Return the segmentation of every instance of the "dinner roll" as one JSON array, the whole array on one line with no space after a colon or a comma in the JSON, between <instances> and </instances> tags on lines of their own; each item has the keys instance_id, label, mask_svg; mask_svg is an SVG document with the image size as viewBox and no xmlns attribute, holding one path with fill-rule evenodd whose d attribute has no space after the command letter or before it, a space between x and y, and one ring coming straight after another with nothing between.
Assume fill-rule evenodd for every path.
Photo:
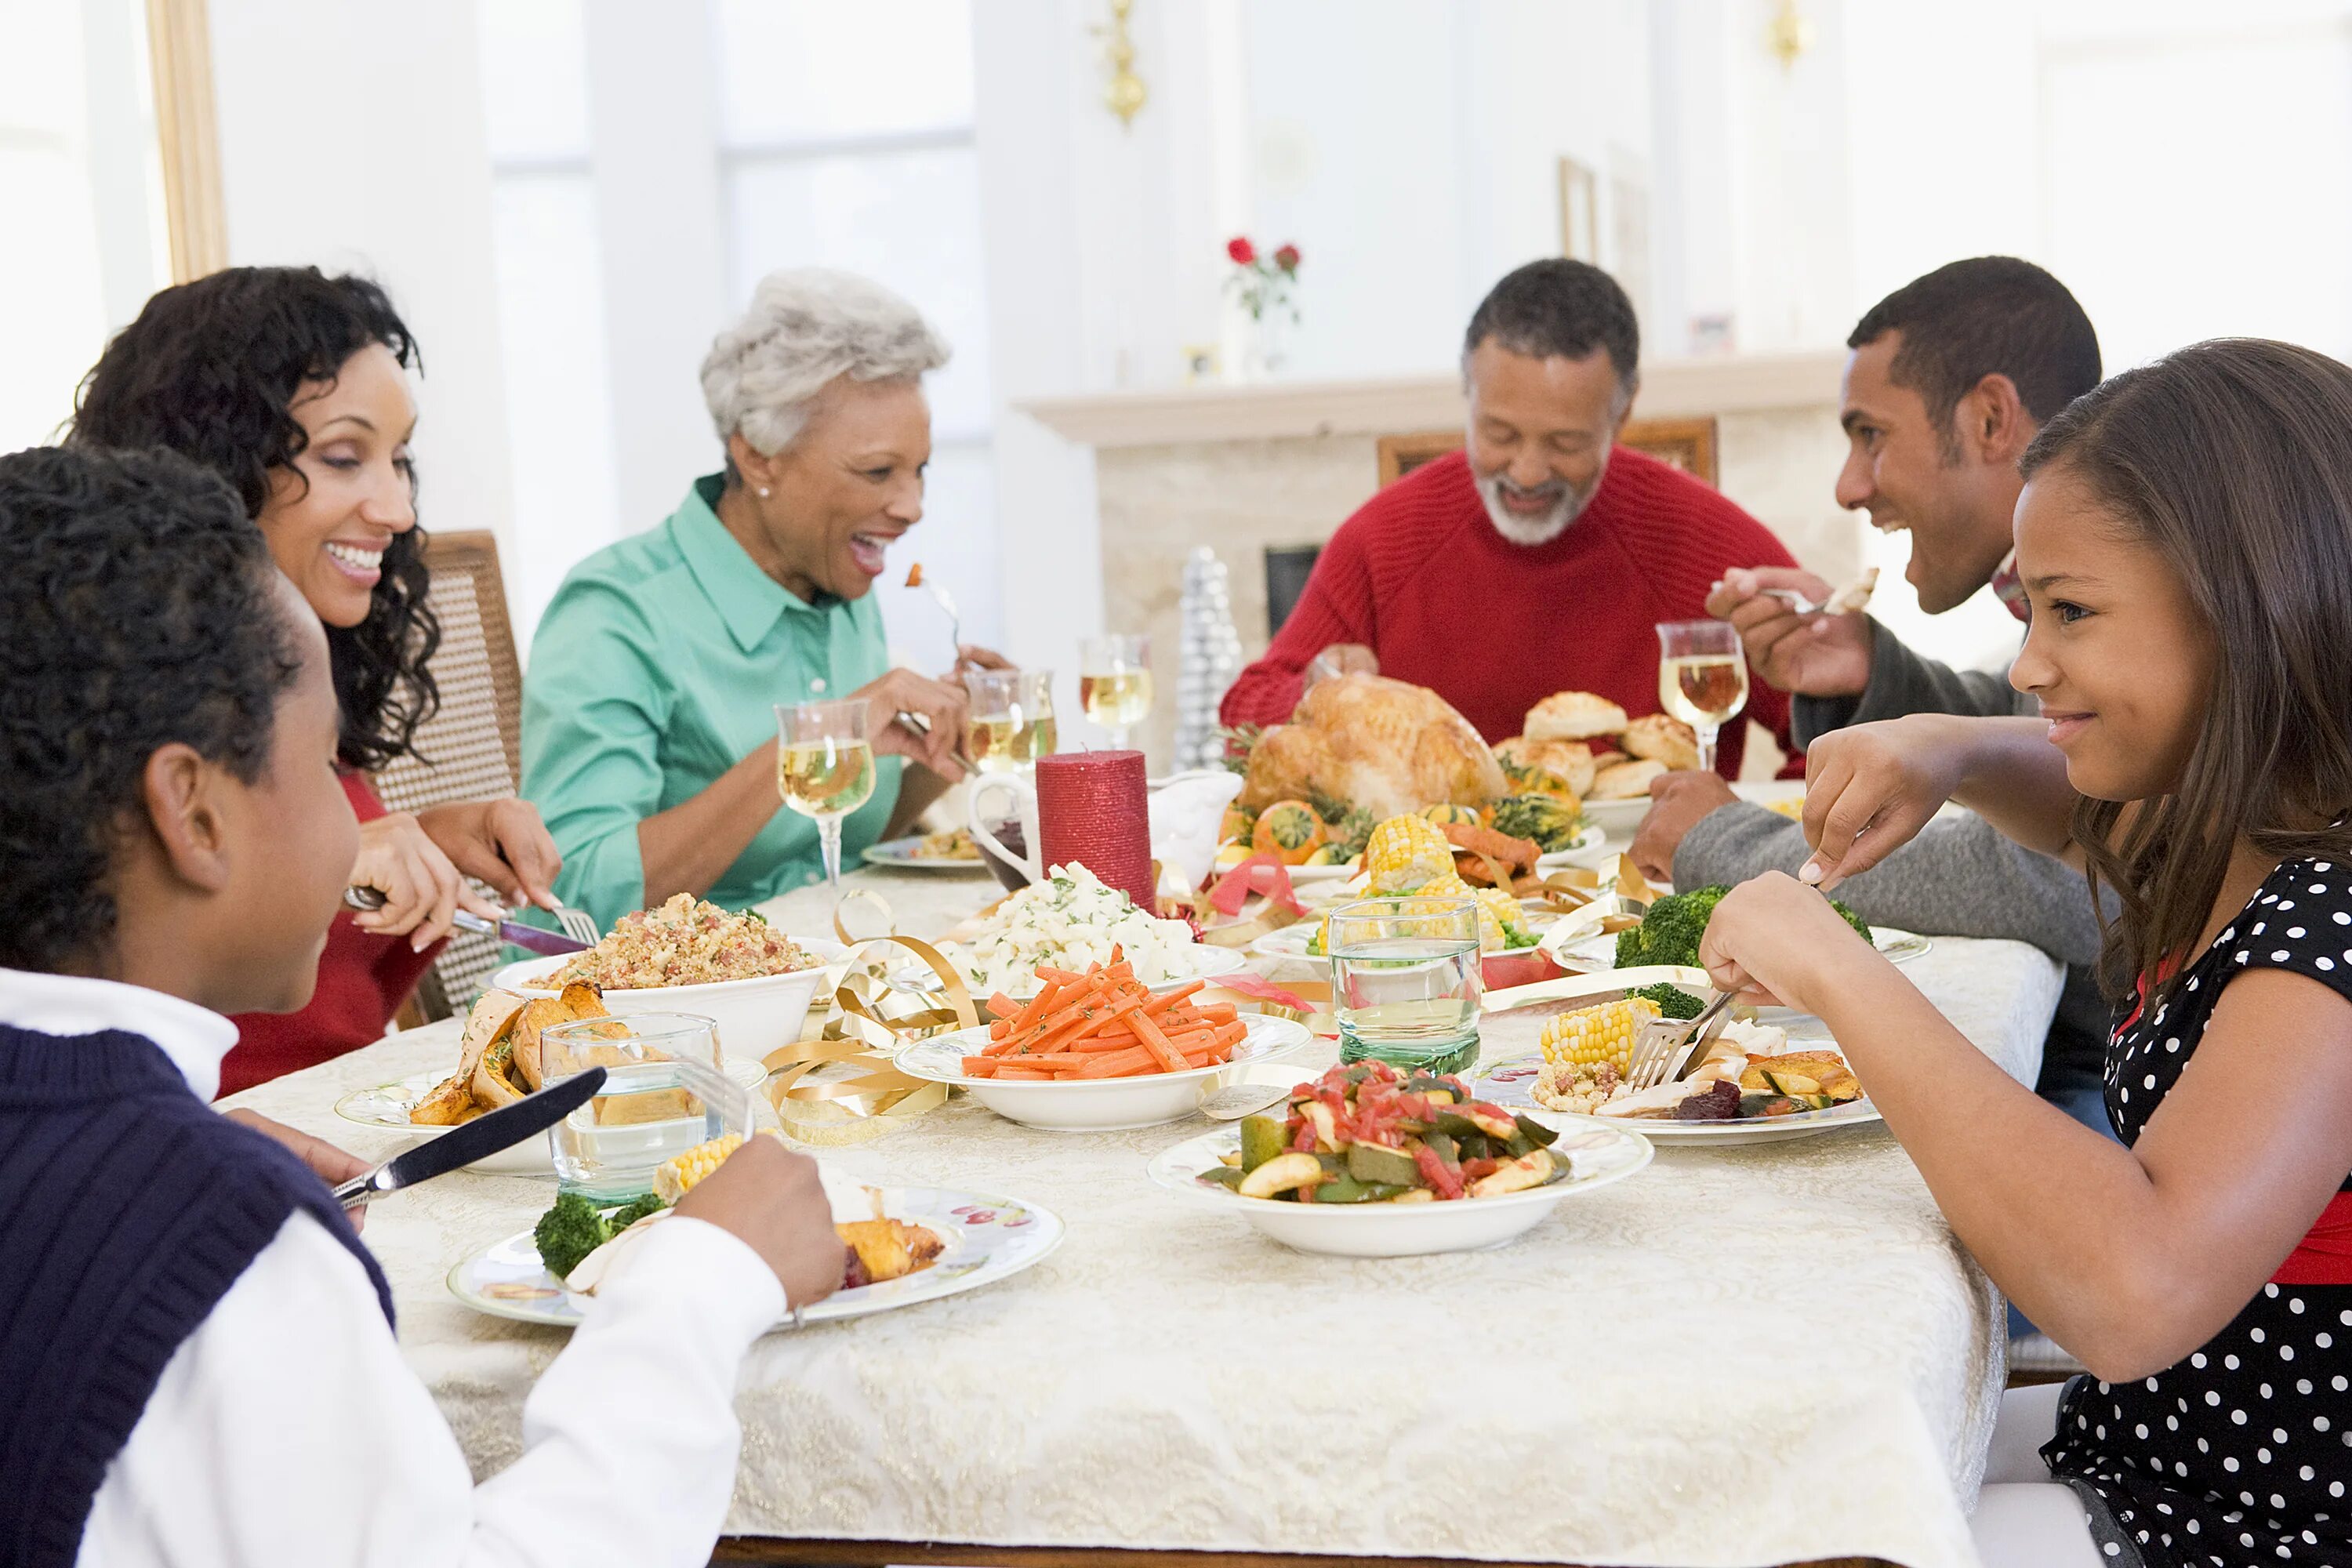
<instances>
[{"instance_id":1,"label":"dinner roll","mask_svg":"<svg viewBox=\"0 0 2352 1568\"><path fill-rule=\"evenodd\" d=\"M1510 738L1493 749L1498 760L1517 767L1542 769L1559 776L1580 799L1591 794L1596 773L1596 763L1591 747L1581 741L1532 742L1522 736Z\"/></svg>"},{"instance_id":2,"label":"dinner roll","mask_svg":"<svg viewBox=\"0 0 2352 1568\"><path fill-rule=\"evenodd\" d=\"M1580 740L1621 733L1629 722L1624 709L1604 698L1588 691L1558 692L1539 701L1526 716L1523 735L1530 742Z\"/></svg>"},{"instance_id":3,"label":"dinner roll","mask_svg":"<svg viewBox=\"0 0 2352 1568\"><path fill-rule=\"evenodd\" d=\"M1616 763L1599 770L1588 798L1593 800L1647 798L1651 781L1669 771L1665 763L1654 759L1642 758Z\"/></svg>"},{"instance_id":4,"label":"dinner roll","mask_svg":"<svg viewBox=\"0 0 2352 1568\"><path fill-rule=\"evenodd\" d=\"M1630 757L1660 761L1670 770L1684 771L1697 769L1700 760L1695 733L1689 726L1664 714L1652 714L1633 721L1626 727L1619 743Z\"/></svg>"}]
</instances>

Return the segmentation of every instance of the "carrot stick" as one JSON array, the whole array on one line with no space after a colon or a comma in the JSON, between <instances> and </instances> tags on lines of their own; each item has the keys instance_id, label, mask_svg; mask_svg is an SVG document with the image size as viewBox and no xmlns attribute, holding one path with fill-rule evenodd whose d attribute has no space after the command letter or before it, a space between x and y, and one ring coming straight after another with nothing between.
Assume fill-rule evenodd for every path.
<instances>
[{"instance_id":1,"label":"carrot stick","mask_svg":"<svg viewBox=\"0 0 2352 1568\"><path fill-rule=\"evenodd\" d=\"M1185 1071L1182 1056L1176 1051L1155 1020L1147 1012L1138 1011L1132 1016L1131 1024L1146 1047L1166 1071Z\"/></svg>"},{"instance_id":2,"label":"carrot stick","mask_svg":"<svg viewBox=\"0 0 2352 1568\"><path fill-rule=\"evenodd\" d=\"M1017 1034L1029 1026L1045 1015L1065 986L1048 982L1042 985L1037 994L1011 1019L1009 1033Z\"/></svg>"},{"instance_id":3,"label":"carrot stick","mask_svg":"<svg viewBox=\"0 0 2352 1568\"><path fill-rule=\"evenodd\" d=\"M1237 1020L1238 1011L1235 1005L1230 1003L1220 1003L1202 1005L1196 1009L1198 1016L1207 1020L1222 1024L1228 1024Z\"/></svg>"},{"instance_id":4,"label":"carrot stick","mask_svg":"<svg viewBox=\"0 0 2352 1568\"><path fill-rule=\"evenodd\" d=\"M1055 1075L1049 1071L1033 1070L1001 1066L992 1078L995 1081L1016 1080L1037 1081L1049 1081Z\"/></svg>"},{"instance_id":5,"label":"carrot stick","mask_svg":"<svg viewBox=\"0 0 2352 1568\"><path fill-rule=\"evenodd\" d=\"M1042 981L1055 984L1066 985L1079 984L1087 977L1078 973L1052 966L1040 965L1036 972L1037 977Z\"/></svg>"},{"instance_id":6,"label":"carrot stick","mask_svg":"<svg viewBox=\"0 0 2352 1568\"><path fill-rule=\"evenodd\" d=\"M1156 1016L1186 1003L1191 996L1203 988L1205 982L1194 981L1176 990L1156 995L1146 1010Z\"/></svg>"},{"instance_id":7,"label":"carrot stick","mask_svg":"<svg viewBox=\"0 0 2352 1568\"><path fill-rule=\"evenodd\" d=\"M1137 1047L1123 1050L1093 1056L1077 1072L1082 1079L1092 1079L1127 1075L1154 1069L1157 1059L1147 1047Z\"/></svg>"},{"instance_id":8,"label":"carrot stick","mask_svg":"<svg viewBox=\"0 0 2352 1568\"><path fill-rule=\"evenodd\" d=\"M961 1069L966 1077L987 1078L992 1076L1001 1064L997 1058L986 1057L969 1057L962 1058Z\"/></svg>"}]
</instances>

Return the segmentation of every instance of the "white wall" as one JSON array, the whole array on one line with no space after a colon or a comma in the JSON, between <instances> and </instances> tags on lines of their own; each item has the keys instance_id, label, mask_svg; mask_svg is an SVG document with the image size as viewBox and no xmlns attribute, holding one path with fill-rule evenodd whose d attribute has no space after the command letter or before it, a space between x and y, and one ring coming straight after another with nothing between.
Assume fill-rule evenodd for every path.
<instances>
[{"instance_id":1,"label":"white wall","mask_svg":"<svg viewBox=\"0 0 2352 1568\"><path fill-rule=\"evenodd\" d=\"M421 521L431 530L494 530L510 552L511 491L497 314L489 181L474 7L469 0L410 0L392 9L350 0L209 0L229 255L235 264L304 264L370 273L385 286L425 351L417 438Z\"/></svg>"}]
</instances>

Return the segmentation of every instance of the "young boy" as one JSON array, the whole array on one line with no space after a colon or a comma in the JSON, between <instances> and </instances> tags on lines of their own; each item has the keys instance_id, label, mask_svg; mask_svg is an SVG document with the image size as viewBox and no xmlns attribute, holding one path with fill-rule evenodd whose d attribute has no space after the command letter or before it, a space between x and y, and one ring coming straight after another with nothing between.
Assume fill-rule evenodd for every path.
<instances>
[{"instance_id":1,"label":"young boy","mask_svg":"<svg viewBox=\"0 0 2352 1568\"><path fill-rule=\"evenodd\" d=\"M235 1032L224 1014L300 1007L357 847L355 822L332 771L338 717L324 636L223 482L171 455L36 449L0 458L0 1563L702 1564L730 1497L740 1435L730 1398L741 1354L783 1310L837 1286L844 1259L812 1163L762 1138L738 1153L651 1237L541 1381L523 1412L523 1457L478 1489L457 1444L396 1348L386 1280L319 1177L358 1169L351 1156L269 1123L238 1125L206 1106Z\"/></svg>"}]
</instances>

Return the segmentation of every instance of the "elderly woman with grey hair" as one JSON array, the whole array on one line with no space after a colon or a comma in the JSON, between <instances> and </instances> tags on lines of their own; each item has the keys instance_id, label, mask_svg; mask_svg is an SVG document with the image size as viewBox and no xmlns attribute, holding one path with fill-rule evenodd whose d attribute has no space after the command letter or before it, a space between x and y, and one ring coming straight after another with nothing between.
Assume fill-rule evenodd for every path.
<instances>
[{"instance_id":1,"label":"elderly woman with grey hair","mask_svg":"<svg viewBox=\"0 0 2352 1568\"><path fill-rule=\"evenodd\" d=\"M742 321L719 334L701 369L705 397L726 454L723 471L694 480L678 509L658 526L593 554L569 574L537 629L524 692L522 795L537 804L564 858L559 896L605 922L685 892L738 910L821 879L816 825L781 808L774 705L846 698L865 699L879 775L872 799L843 823L845 853L901 829L954 777L966 714L961 683L889 667L880 614L870 595L889 544L919 522L931 437L921 376L947 362L949 347L913 307L879 285L845 273L806 270L773 273L761 283ZM962 659L1001 666L986 650L964 648Z\"/></svg>"}]
</instances>

